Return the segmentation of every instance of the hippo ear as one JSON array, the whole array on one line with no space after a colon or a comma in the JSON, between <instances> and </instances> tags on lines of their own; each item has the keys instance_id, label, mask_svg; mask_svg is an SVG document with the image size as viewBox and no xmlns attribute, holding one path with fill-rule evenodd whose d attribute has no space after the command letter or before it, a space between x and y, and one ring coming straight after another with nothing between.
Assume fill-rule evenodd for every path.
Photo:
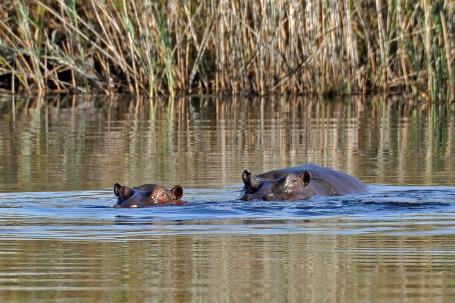
<instances>
[{"instance_id":1,"label":"hippo ear","mask_svg":"<svg viewBox=\"0 0 455 303\"><path fill-rule=\"evenodd\" d=\"M311 173L307 171L304 171L304 172L300 174L300 178L301 178L304 184L304 186L306 186L310 183L311 177Z\"/></svg>"},{"instance_id":2,"label":"hippo ear","mask_svg":"<svg viewBox=\"0 0 455 303\"><path fill-rule=\"evenodd\" d=\"M132 196L134 192L133 191L132 189L126 186L123 186L118 183L114 184L114 194L121 200L125 200Z\"/></svg>"},{"instance_id":3,"label":"hippo ear","mask_svg":"<svg viewBox=\"0 0 455 303\"><path fill-rule=\"evenodd\" d=\"M173 195L175 200L178 200L182 198L183 194L183 188L179 185L174 186L171 190L170 190Z\"/></svg>"},{"instance_id":4,"label":"hippo ear","mask_svg":"<svg viewBox=\"0 0 455 303\"><path fill-rule=\"evenodd\" d=\"M249 176L252 174L246 169L245 169L242 174L242 179L245 184L247 184L249 181Z\"/></svg>"},{"instance_id":5,"label":"hippo ear","mask_svg":"<svg viewBox=\"0 0 455 303\"><path fill-rule=\"evenodd\" d=\"M257 180L257 178L247 170L244 170L242 174L242 179L245 185L249 186L251 189L255 190L261 187L262 183L261 181Z\"/></svg>"},{"instance_id":6,"label":"hippo ear","mask_svg":"<svg viewBox=\"0 0 455 303\"><path fill-rule=\"evenodd\" d=\"M122 187L119 183L115 183L114 186L114 192L115 196L119 197L120 195L120 190Z\"/></svg>"}]
</instances>

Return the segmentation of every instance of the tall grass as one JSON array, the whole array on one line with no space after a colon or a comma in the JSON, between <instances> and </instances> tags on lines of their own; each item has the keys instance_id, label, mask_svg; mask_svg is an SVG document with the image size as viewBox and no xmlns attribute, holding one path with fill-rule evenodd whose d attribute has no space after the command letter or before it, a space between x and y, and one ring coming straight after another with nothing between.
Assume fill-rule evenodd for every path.
<instances>
[{"instance_id":1,"label":"tall grass","mask_svg":"<svg viewBox=\"0 0 455 303\"><path fill-rule=\"evenodd\" d=\"M258 0L209 0L193 1L171 0L167 1L143 0L130 1L122 0L4 0L0 5L0 86L12 90L13 78L19 91L44 93L50 91L103 91L109 94L120 92L149 95L199 93L233 94L312 93L329 95L386 91L403 91L437 100L453 100L455 95L454 65L455 47L455 3L449 0L421 1L399 0Z\"/></svg>"}]
</instances>

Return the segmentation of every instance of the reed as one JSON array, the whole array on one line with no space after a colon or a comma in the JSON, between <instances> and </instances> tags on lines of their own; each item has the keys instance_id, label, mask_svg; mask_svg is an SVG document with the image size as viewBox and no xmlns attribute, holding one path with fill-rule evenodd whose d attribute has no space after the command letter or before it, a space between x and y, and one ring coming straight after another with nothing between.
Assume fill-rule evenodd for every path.
<instances>
[{"instance_id":1,"label":"reed","mask_svg":"<svg viewBox=\"0 0 455 303\"><path fill-rule=\"evenodd\" d=\"M0 5L0 87L12 90L13 78L20 92L36 92L62 91L146 94L151 96L196 93L235 94L310 94L331 95L379 92L407 92L436 100L455 100L455 77L453 68L455 4L447 0L396 0L339 0L282 0L164 1L142 0L133 1L119 0L31 0L4 0Z\"/></svg>"}]
</instances>

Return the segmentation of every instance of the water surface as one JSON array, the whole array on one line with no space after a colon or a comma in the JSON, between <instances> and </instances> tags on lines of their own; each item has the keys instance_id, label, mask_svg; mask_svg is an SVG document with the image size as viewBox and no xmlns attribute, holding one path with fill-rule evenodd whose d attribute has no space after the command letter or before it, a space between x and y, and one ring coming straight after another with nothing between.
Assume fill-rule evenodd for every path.
<instances>
[{"instance_id":1,"label":"water surface","mask_svg":"<svg viewBox=\"0 0 455 303\"><path fill-rule=\"evenodd\" d=\"M46 99L0 99L0 302L135 302L176 301L215 302L219 301L410 302L452 302L455 298L455 115L454 107L417 103L408 100L376 98L365 100L353 98L335 101L311 99L239 99L191 98L171 101L65 97ZM237 200L241 189L241 172L246 167L255 173L308 162L312 162L342 170L369 184L369 193L335 197L319 197L299 202L245 202ZM114 182L130 185L158 183L171 187L176 184L184 185L186 206L139 209L113 209L114 199L111 187Z\"/></svg>"}]
</instances>

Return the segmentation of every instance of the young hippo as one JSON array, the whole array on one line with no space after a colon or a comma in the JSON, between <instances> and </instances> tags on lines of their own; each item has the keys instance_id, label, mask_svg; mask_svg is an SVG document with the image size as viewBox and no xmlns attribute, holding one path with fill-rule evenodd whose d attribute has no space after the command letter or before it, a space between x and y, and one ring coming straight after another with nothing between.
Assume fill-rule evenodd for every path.
<instances>
[{"instance_id":1,"label":"young hippo","mask_svg":"<svg viewBox=\"0 0 455 303\"><path fill-rule=\"evenodd\" d=\"M172 204L176 205L180 205L184 203L180 200L183 195L183 188L179 185L174 186L173 188L169 190L159 185L153 184L147 184L131 188L116 183L114 186L114 193L117 198L117 204L113 206L116 208L139 207L146 207Z\"/></svg>"},{"instance_id":2,"label":"young hippo","mask_svg":"<svg viewBox=\"0 0 455 303\"><path fill-rule=\"evenodd\" d=\"M304 200L316 195L325 196L331 196L367 192L367 186L353 177L343 173L324 167L314 164L309 164L272 171L255 176L245 169L242 175L244 186L240 199L248 201L254 199L260 199L268 201L275 200Z\"/></svg>"}]
</instances>

